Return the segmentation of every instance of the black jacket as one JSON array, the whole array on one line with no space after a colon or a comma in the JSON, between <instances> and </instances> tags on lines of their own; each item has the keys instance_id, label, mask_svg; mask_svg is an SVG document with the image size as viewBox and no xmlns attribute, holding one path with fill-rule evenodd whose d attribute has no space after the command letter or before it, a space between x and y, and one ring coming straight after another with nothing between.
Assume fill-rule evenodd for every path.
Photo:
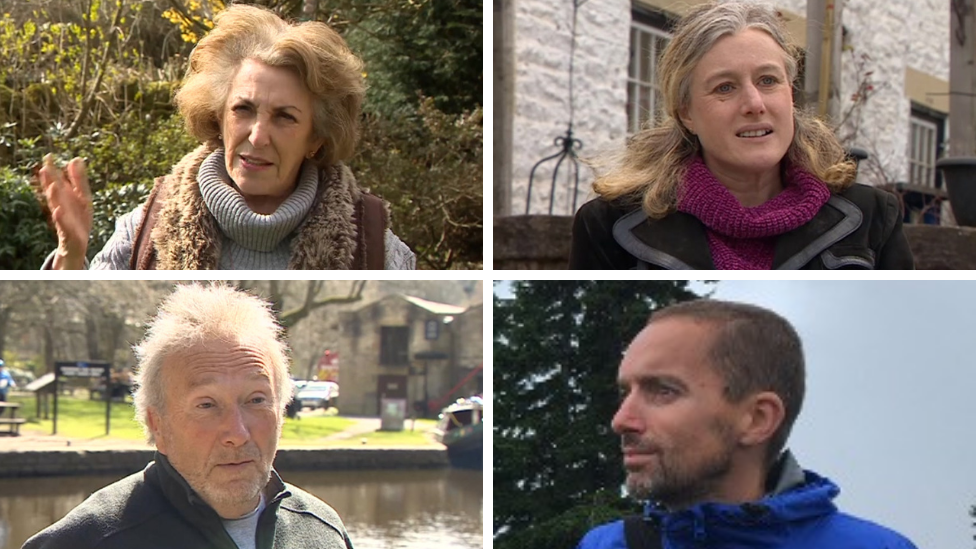
<instances>
[{"instance_id":1,"label":"black jacket","mask_svg":"<svg viewBox=\"0 0 976 549\"><path fill-rule=\"evenodd\" d=\"M196 494L162 454L157 453L155 462L151 463L141 472L129 476L96 492L62 519L34 536L24 544L23 549L172 549L185 548L238 549L236 545L224 528L219 515ZM256 548L292 548L352 549L352 545L337 513L324 502L297 488L285 485L274 471L265 490L266 506L258 521Z\"/></svg>"},{"instance_id":2,"label":"black jacket","mask_svg":"<svg viewBox=\"0 0 976 549\"><path fill-rule=\"evenodd\" d=\"M773 269L914 269L913 258L903 231L900 204L893 194L866 185L856 184L838 194L834 194L809 223L776 238ZM660 219L649 219L642 210L597 198L583 205L575 215L569 269L715 269L704 225L693 215L676 211Z\"/></svg>"}]
</instances>

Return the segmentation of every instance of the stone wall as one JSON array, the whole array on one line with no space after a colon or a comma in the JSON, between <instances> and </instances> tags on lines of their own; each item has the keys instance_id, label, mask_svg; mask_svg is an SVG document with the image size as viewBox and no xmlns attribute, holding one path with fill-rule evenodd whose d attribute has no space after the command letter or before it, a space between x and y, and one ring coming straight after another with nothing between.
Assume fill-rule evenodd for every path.
<instances>
[{"instance_id":1,"label":"stone wall","mask_svg":"<svg viewBox=\"0 0 976 549\"><path fill-rule=\"evenodd\" d=\"M917 269L966 270L976 269L976 229L967 227L952 227L925 225L909 225L904 228L914 255Z\"/></svg>"},{"instance_id":2,"label":"stone wall","mask_svg":"<svg viewBox=\"0 0 976 549\"><path fill-rule=\"evenodd\" d=\"M22 451L0 452L0 476L8 477L27 476L91 475L104 474L130 474L141 470L153 459L154 451L150 449L142 450L67 450L35 451Z\"/></svg>"},{"instance_id":3,"label":"stone wall","mask_svg":"<svg viewBox=\"0 0 976 549\"><path fill-rule=\"evenodd\" d=\"M569 260L572 223L572 216L552 216L530 215L495 218L493 240L494 244L493 257L493 269L566 269Z\"/></svg>"},{"instance_id":4,"label":"stone wall","mask_svg":"<svg viewBox=\"0 0 976 549\"><path fill-rule=\"evenodd\" d=\"M452 355L453 369L451 389L475 368L483 363L484 334L483 327L483 303L479 303L469 308L463 313L454 317L453 321L448 325L452 336ZM452 402L457 398L470 396L483 390L483 385L479 378L483 378L483 371L481 376L476 376L459 389L450 397L444 399L445 404ZM431 395L431 399L440 399L444 393Z\"/></svg>"},{"instance_id":5,"label":"stone wall","mask_svg":"<svg viewBox=\"0 0 976 549\"><path fill-rule=\"evenodd\" d=\"M345 470L441 468L449 466L446 450L438 448L394 449L348 448L346 449L287 449L278 451L274 464L275 470L286 471L309 470Z\"/></svg>"},{"instance_id":6,"label":"stone wall","mask_svg":"<svg viewBox=\"0 0 976 549\"><path fill-rule=\"evenodd\" d=\"M458 366L469 368L475 367L483 361L483 303L478 303L456 316L449 326L454 341L453 354Z\"/></svg>"},{"instance_id":7,"label":"stone wall","mask_svg":"<svg viewBox=\"0 0 976 549\"><path fill-rule=\"evenodd\" d=\"M568 264L572 223L572 216L513 216L496 219L494 225L493 269L566 269ZM976 269L976 228L960 227L945 227L926 225L905 225L904 230L915 258L916 269L923 270L935 269L968 270Z\"/></svg>"},{"instance_id":8,"label":"stone wall","mask_svg":"<svg viewBox=\"0 0 976 549\"><path fill-rule=\"evenodd\" d=\"M142 470L153 458L154 450L65 450L0 452L0 477L61 476L111 474L126 475ZM396 449L355 448L351 449L279 449L273 466L280 471L313 470L389 469L441 468L448 466L446 451L438 448Z\"/></svg>"}]
</instances>

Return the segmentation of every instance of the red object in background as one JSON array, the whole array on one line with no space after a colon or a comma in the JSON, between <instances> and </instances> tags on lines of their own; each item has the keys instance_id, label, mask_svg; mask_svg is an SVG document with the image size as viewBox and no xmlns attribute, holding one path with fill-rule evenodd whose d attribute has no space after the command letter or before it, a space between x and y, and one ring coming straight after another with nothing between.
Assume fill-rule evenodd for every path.
<instances>
[{"instance_id":1,"label":"red object in background","mask_svg":"<svg viewBox=\"0 0 976 549\"><path fill-rule=\"evenodd\" d=\"M451 389L440 398L436 400L431 400L427 403L429 411L439 411L447 404L453 394L461 387L471 379L479 372L483 369L483 363L471 371L467 376L454 387Z\"/></svg>"},{"instance_id":2,"label":"red object in background","mask_svg":"<svg viewBox=\"0 0 976 549\"><path fill-rule=\"evenodd\" d=\"M339 366L338 353L333 353L329 350L325 350L317 365L317 370L316 379L320 381L329 381L339 383Z\"/></svg>"}]
</instances>

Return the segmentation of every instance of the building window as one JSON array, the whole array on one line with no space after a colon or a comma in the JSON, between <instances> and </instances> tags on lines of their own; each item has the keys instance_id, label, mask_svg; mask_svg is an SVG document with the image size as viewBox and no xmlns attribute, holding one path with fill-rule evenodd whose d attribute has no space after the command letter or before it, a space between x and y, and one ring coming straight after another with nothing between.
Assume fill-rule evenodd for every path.
<instances>
[{"instance_id":1,"label":"building window","mask_svg":"<svg viewBox=\"0 0 976 549\"><path fill-rule=\"evenodd\" d=\"M635 11L632 17L630 43L630 60L628 76L628 98L627 105L629 133L636 133L648 120L659 121L663 104L657 74L657 64L664 49L670 39L670 35L664 31L667 20L662 16L649 15Z\"/></svg>"},{"instance_id":2,"label":"building window","mask_svg":"<svg viewBox=\"0 0 976 549\"><path fill-rule=\"evenodd\" d=\"M942 221L942 212L947 195L943 188L941 175L934 165L941 154L944 143L944 133L946 125L945 115L921 105L913 104L910 119L910 131L907 154L909 162L908 184L898 183L895 188L901 193L904 210L903 222L907 223L939 225Z\"/></svg>"},{"instance_id":3,"label":"building window","mask_svg":"<svg viewBox=\"0 0 976 549\"><path fill-rule=\"evenodd\" d=\"M938 196L922 192L909 190L903 193L903 200L904 210L903 223L908 224L917 224L940 225L941 221L942 199Z\"/></svg>"},{"instance_id":4,"label":"building window","mask_svg":"<svg viewBox=\"0 0 976 549\"><path fill-rule=\"evenodd\" d=\"M939 140L937 140L938 125L913 114L910 120L910 134L908 155L909 159L909 183L925 187L936 188L936 172L935 163L938 153Z\"/></svg>"},{"instance_id":5,"label":"building window","mask_svg":"<svg viewBox=\"0 0 976 549\"><path fill-rule=\"evenodd\" d=\"M387 366L400 366L409 365L409 354L408 350L409 342L409 327L399 327L381 326L381 335L380 365Z\"/></svg>"}]
</instances>

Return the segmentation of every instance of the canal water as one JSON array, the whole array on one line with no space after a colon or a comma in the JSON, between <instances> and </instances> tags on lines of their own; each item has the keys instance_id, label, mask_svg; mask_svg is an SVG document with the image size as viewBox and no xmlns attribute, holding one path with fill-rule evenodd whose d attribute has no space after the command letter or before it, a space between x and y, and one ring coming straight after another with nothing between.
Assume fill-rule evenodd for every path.
<instances>
[{"instance_id":1,"label":"canal water","mask_svg":"<svg viewBox=\"0 0 976 549\"><path fill-rule=\"evenodd\" d=\"M344 522L356 549L426 549L432 547L470 549L483 548L483 472L452 469L436 470L392 471L280 472L283 479L321 498L337 510ZM96 490L115 481L120 477L90 476L5 479L0 478L0 549L19 549L27 538L61 518Z\"/></svg>"}]
</instances>

